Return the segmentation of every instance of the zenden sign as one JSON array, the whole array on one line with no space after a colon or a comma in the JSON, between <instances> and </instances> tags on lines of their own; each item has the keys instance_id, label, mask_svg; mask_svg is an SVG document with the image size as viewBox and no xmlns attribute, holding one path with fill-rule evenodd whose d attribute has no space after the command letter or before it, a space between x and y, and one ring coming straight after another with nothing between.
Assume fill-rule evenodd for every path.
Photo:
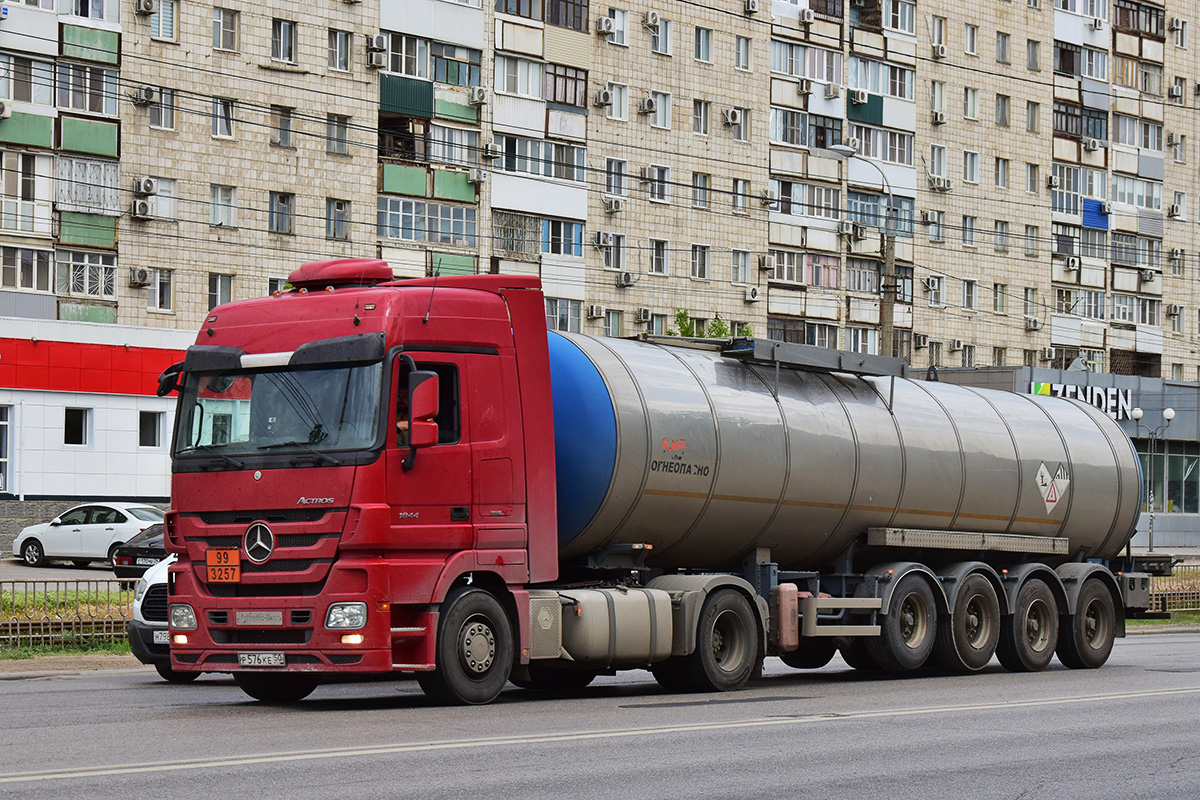
<instances>
[{"instance_id":1,"label":"zenden sign","mask_svg":"<svg viewBox=\"0 0 1200 800\"><path fill-rule=\"evenodd\" d=\"M1031 394L1077 399L1094 406L1115 420L1131 419L1132 403L1132 390L1109 387L1087 386L1071 384L1031 382Z\"/></svg>"}]
</instances>

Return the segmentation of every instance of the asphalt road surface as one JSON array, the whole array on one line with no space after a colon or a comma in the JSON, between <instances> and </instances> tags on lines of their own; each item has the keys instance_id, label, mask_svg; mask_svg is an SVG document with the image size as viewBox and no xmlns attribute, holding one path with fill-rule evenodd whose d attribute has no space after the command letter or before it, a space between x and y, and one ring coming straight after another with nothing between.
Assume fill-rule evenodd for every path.
<instances>
[{"instance_id":1,"label":"asphalt road surface","mask_svg":"<svg viewBox=\"0 0 1200 800\"><path fill-rule=\"evenodd\" d=\"M837 659L822 671L798 673L769 658L763 680L738 693L714 695L666 695L643 670L602 679L576 697L562 698L510 688L490 707L432 707L411 680L322 685L306 702L274 708L248 700L225 675L209 675L185 687L166 684L150 668L0 675L0 797L41 798L455 798L822 798L1075 799L1130 798L1195 800L1200 794L1200 633L1143 635L1119 641L1109 665L1094 671L1065 670L1056 662L1041 674L1009 674L993 663L983 674L964 677L926 674L900 679L855 673Z\"/></svg>"},{"instance_id":2,"label":"asphalt road surface","mask_svg":"<svg viewBox=\"0 0 1200 800\"><path fill-rule=\"evenodd\" d=\"M10 548L6 553L0 555L0 581L35 581L117 580L112 568L103 560L92 562L88 567L77 568L68 561L51 562L41 567L29 567L19 560L12 557Z\"/></svg>"}]
</instances>

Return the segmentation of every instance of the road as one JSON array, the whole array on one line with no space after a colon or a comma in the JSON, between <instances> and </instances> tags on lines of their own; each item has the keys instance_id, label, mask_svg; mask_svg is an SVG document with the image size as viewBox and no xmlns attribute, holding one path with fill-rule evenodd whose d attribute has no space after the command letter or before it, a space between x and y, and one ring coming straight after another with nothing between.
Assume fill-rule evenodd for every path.
<instances>
[{"instance_id":1,"label":"road","mask_svg":"<svg viewBox=\"0 0 1200 800\"><path fill-rule=\"evenodd\" d=\"M250 702L224 675L205 676L190 686L169 686L149 668L0 677L0 796L28 798L423 798L675 798L679 797L946 798L1188 798L1200 795L1200 633L1144 635L1119 641L1109 665L1097 671L1070 671L1057 664L1037 675L1009 674L994 664L981 675L932 675L890 679L853 672L839 660L818 672L796 672L769 658L763 679L742 692L719 695L668 695L642 671L602 679L576 698L557 698L509 688L493 706L466 708L431 707L411 680L321 686L307 701L285 708Z\"/></svg>"},{"instance_id":2,"label":"road","mask_svg":"<svg viewBox=\"0 0 1200 800\"><path fill-rule=\"evenodd\" d=\"M29 567L19 560L11 557L11 553L0 555L0 581L67 581L84 580L88 581L109 580L117 580L112 568L102 561L94 562L87 567L77 568L68 561L52 562L41 567Z\"/></svg>"}]
</instances>

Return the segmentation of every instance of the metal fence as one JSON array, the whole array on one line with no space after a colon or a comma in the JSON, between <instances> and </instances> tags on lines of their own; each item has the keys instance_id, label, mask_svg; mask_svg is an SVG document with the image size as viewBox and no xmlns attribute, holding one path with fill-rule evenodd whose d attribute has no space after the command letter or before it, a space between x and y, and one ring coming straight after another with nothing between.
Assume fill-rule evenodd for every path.
<instances>
[{"instance_id":1,"label":"metal fence","mask_svg":"<svg viewBox=\"0 0 1200 800\"><path fill-rule=\"evenodd\" d=\"M135 581L113 580L30 580L0 581L0 647L8 648L82 645L122 640L127 636L126 627L131 617Z\"/></svg>"},{"instance_id":2,"label":"metal fence","mask_svg":"<svg viewBox=\"0 0 1200 800\"><path fill-rule=\"evenodd\" d=\"M1151 584L1151 596L1150 601L1151 609L1158 611L1200 611L1200 565L1176 565L1173 570L1173 575L1169 577L1153 577Z\"/></svg>"}]
</instances>

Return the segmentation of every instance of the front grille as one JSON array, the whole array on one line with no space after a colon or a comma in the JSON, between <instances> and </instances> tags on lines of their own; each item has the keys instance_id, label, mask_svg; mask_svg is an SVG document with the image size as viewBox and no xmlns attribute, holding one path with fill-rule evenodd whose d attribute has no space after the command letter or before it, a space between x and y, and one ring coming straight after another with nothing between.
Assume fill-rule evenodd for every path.
<instances>
[{"instance_id":1,"label":"front grille","mask_svg":"<svg viewBox=\"0 0 1200 800\"><path fill-rule=\"evenodd\" d=\"M276 548L286 547L290 548L311 547L326 538L336 538L341 534L335 533L304 533L300 534L280 534L276 536ZM186 542L194 542L203 543L210 547L232 548L242 546L242 536L193 536L184 538Z\"/></svg>"},{"instance_id":2,"label":"front grille","mask_svg":"<svg viewBox=\"0 0 1200 800\"><path fill-rule=\"evenodd\" d=\"M306 625L310 623L312 618L312 612L308 610L295 610L291 612L290 617L291 623L295 625Z\"/></svg>"},{"instance_id":3,"label":"front grille","mask_svg":"<svg viewBox=\"0 0 1200 800\"><path fill-rule=\"evenodd\" d=\"M359 663L363 658L362 654L329 654L327 657L332 664L352 664Z\"/></svg>"},{"instance_id":4,"label":"front grille","mask_svg":"<svg viewBox=\"0 0 1200 800\"><path fill-rule=\"evenodd\" d=\"M252 598L275 597L311 597L320 594L324 585L324 581L300 584L276 584L218 583L208 584L207 589L211 596L221 598Z\"/></svg>"},{"instance_id":5,"label":"front grille","mask_svg":"<svg viewBox=\"0 0 1200 800\"><path fill-rule=\"evenodd\" d=\"M303 572L316 564L327 564L332 563L332 559L271 559L261 564L256 564L247 560L242 562L241 567L243 573Z\"/></svg>"},{"instance_id":6,"label":"front grille","mask_svg":"<svg viewBox=\"0 0 1200 800\"><path fill-rule=\"evenodd\" d=\"M166 622L168 618L168 594L166 584L155 584L149 588L142 602L142 617L148 621Z\"/></svg>"},{"instance_id":7,"label":"front grille","mask_svg":"<svg viewBox=\"0 0 1200 800\"><path fill-rule=\"evenodd\" d=\"M272 522L316 522L328 514L348 511L346 508L324 508L307 508L272 510L242 510L207 512L198 515L205 525L249 524L257 520Z\"/></svg>"},{"instance_id":8,"label":"front grille","mask_svg":"<svg viewBox=\"0 0 1200 800\"><path fill-rule=\"evenodd\" d=\"M209 624L213 625L228 625L229 619L228 611L208 611Z\"/></svg>"},{"instance_id":9,"label":"front grille","mask_svg":"<svg viewBox=\"0 0 1200 800\"><path fill-rule=\"evenodd\" d=\"M220 644L307 644L311 637L311 630L305 629L269 629L267 630L211 630L210 633L214 642Z\"/></svg>"}]
</instances>

